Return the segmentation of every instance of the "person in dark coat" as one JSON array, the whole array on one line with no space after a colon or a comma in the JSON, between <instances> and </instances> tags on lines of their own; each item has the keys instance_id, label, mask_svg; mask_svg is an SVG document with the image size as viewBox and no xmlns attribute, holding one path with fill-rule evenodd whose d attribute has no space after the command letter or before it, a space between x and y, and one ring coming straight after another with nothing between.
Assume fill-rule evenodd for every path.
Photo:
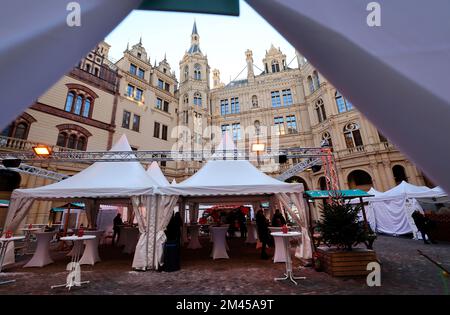
<instances>
[{"instance_id":1,"label":"person in dark coat","mask_svg":"<svg viewBox=\"0 0 450 315\"><path fill-rule=\"evenodd\" d=\"M426 234L431 243L436 244L436 243L429 234L433 227L433 223L430 219L426 218L423 214L416 210L416 211L413 212L412 217L418 230L419 230L422 236L422 238L425 244L429 244L425 236Z\"/></svg>"},{"instance_id":2,"label":"person in dark coat","mask_svg":"<svg viewBox=\"0 0 450 315\"><path fill-rule=\"evenodd\" d=\"M242 238L246 238L247 236L246 215L245 217L245 215L241 209L239 209L238 212L238 218L239 226L241 237Z\"/></svg>"},{"instance_id":3,"label":"person in dark coat","mask_svg":"<svg viewBox=\"0 0 450 315\"><path fill-rule=\"evenodd\" d=\"M119 241L120 237L120 228L123 224L123 222L121 218L121 214L119 212L114 219L113 222L113 231L112 244L114 247L115 240L117 235L117 242Z\"/></svg>"},{"instance_id":4,"label":"person in dark coat","mask_svg":"<svg viewBox=\"0 0 450 315\"><path fill-rule=\"evenodd\" d=\"M269 242L269 238L270 236L268 227L268 223L266 218L264 215L262 210L259 210L256 215L256 222L258 234L258 237L261 243L262 243L261 256L262 259L268 259L269 257L267 253L266 252L266 248Z\"/></svg>"},{"instance_id":5,"label":"person in dark coat","mask_svg":"<svg viewBox=\"0 0 450 315\"><path fill-rule=\"evenodd\" d=\"M179 243L181 240L181 234L182 220L179 212L176 212L172 217L166 229L166 234L168 242L169 241L176 241Z\"/></svg>"},{"instance_id":6,"label":"person in dark coat","mask_svg":"<svg viewBox=\"0 0 450 315\"><path fill-rule=\"evenodd\" d=\"M286 224L286 221L284 217L281 213L279 209L276 209L276 210L272 218L272 226L275 227L281 227Z\"/></svg>"}]
</instances>

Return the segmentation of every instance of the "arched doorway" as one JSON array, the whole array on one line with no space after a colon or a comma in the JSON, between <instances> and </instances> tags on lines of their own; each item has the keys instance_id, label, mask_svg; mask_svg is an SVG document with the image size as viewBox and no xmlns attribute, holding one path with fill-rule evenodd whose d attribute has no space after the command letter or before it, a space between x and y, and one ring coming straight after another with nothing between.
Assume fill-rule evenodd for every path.
<instances>
[{"instance_id":1,"label":"arched doorway","mask_svg":"<svg viewBox=\"0 0 450 315\"><path fill-rule=\"evenodd\" d=\"M360 170L355 170L351 172L350 172L347 178L348 182L348 185L350 189L359 189L367 191L373 186L372 178L371 177L367 172Z\"/></svg>"},{"instance_id":2,"label":"arched doorway","mask_svg":"<svg viewBox=\"0 0 450 315\"><path fill-rule=\"evenodd\" d=\"M320 177L318 182L320 190L327 190L326 178L323 176L321 177Z\"/></svg>"},{"instance_id":3,"label":"arched doorway","mask_svg":"<svg viewBox=\"0 0 450 315\"><path fill-rule=\"evenodd\" d=\"M408 182L408 181L404 167L400 165L395 165L392 169L393 174L396 184L397 185L401 183L403 181Z\"/></svg>"},{"instance_id":4,"label":"arched doorway","mask_svg":"<svg viewBox=\"0 0 450 315\"><path fill-rule=\"evenodd\" d=\"M308 186L305 180L302 178L298 176L293 176L286 180L287 183L302 183L304 187L304 191L309 190Z\"/></svg>"}]
</instances>

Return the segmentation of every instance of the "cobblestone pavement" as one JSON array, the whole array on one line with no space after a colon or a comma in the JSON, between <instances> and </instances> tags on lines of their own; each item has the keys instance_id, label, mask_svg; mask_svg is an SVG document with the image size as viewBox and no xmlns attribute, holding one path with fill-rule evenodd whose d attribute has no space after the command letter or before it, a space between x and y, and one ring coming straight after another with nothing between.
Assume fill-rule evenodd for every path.
<instances>
[{"instance_id":1,"label":"cobblestone pavement","mask_svg":"<svg viewBox=\"0 0 450 315\"><path fill-rule=\"evenodd\" d=\"M374 248L382 265L381 287L367 287L365 278L353 279L334 278L323 272L317 272L310 268L299 269L300 262L294 258L295 273L306 276L307 280L300 280L298 286L287 282L275 282L272 278L281 276L286 268L283 262L275 264L269 260L261 260L254 246L246 245L239 239L233 239L230 243L230 260L213 260L209 257L210 247L208 239L202 239L203 249L197 250L182 249L182 270L175 272L137 272L131 270L132 255L121 254L120 249L109 246L101 247L100 252L103 261L93 266L82 266L82 280L90 280L89 284L73 288L69 294L252 294L258 295L277 294L415 294L445 294L445 283L438 268L417 253L417 248L450 269L450 244L425 245L421 242L409 239L379 236L375 243ZM17 279L15 283L0 286L0 294L68 294L66 288L50 289L51 285L64 283L67 275L65 267L69 260L64 253L52 251L52 255L56 262L43 268L21 268L31 256L19 257L17 263L9 268L0 276L0 280ZM449 287L449 277L446 282Z\"/></svg>"}]
</instances>

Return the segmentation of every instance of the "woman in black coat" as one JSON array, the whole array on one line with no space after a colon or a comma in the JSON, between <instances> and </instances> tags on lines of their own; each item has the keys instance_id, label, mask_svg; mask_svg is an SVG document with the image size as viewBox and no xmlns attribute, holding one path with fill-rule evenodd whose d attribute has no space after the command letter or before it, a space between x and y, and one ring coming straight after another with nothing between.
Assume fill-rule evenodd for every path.
<instances>
[{"instance_id":1,"label":"woman in black coat","mask_svg":"<svg viewBox=\"0 0 450 315\"><path fill-rule=\"evenodd\" d=\"M269 257L266 252L266 248L269 241L270 236L268 227L268 223L266 218L264 215L262 210L259 210L256 215L256 220L258 235L260 242L262 243L261 256L262 259L268 259Z\"/></svg>"}]
</instances>

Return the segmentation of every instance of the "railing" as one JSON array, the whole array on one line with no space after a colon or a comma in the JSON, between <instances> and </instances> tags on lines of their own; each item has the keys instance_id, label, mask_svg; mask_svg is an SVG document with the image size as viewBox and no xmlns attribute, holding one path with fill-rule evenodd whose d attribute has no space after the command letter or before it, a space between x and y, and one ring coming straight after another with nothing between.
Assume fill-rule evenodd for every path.
<instances>
[{"instance_id":1,"label":"railing","mask_svg":"<svg viewBox=\"0 0 450 315\"><path fill-rule=\"evenodd\" d=\"M335 153L338 158L342 158L351 156L355 155L371 153L381 151L391 151L396 150L396 149L392 143L386 142L381 142L379 143L372 144L357 146L358 147L348 148L343 150L335 151Z\"/></svg>"},{"instance_id":2,"label":"railing","mask_svg":"<svg viewBox=\"0 0 450 315\"><path fill-rule=\"evenodd\" d=\"M32 152L33 145L34 146L45 143L40 142L35 142L27 140L15 138L0 136L0 150L23 151L27 151ZM67 152L76 151L76 150L58 146L56 145L51 145L45 144L50 147L53 152Z\"/></svg>"}]
</instances>

